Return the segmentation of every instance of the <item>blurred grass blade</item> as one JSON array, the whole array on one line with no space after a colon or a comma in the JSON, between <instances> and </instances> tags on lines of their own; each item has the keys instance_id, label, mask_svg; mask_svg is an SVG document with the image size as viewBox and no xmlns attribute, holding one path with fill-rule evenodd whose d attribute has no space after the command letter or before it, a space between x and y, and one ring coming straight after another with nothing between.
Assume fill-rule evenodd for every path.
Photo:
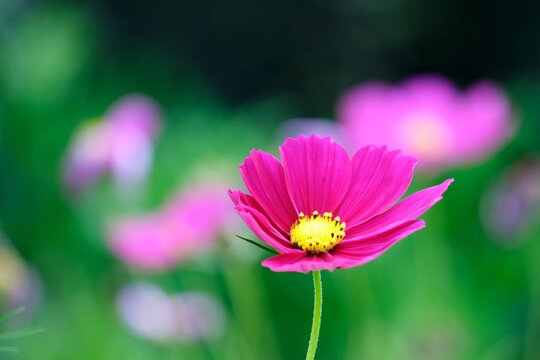
<instances>
[{"instance_id":1,"label":"blurred grass blade","mask_svg":"<svg viewBox=\"0 0 540 360\"><path fill-rule=\"evenodd\" d=\"M8 320L22 313L26 310L24 307L20 307L22 308L18 308L4 315L0 316L0 322L3 322Z\"/></svg>"},{"instance_id":2,"label":"blurred grass blade","mask_svg":"<svg viewBox=\"0 0 540 360\"><path fill-rule=\"evenodd\" d=\"M25 328L27 329L23 329L0 333L0 341L8 340L12 340L37 334L42 332L45 330L42 328Z\"/></svg>"},{"instance_id":3,"label":"blurred grass blade","mask_svg":"<svg viewBox=\"0 0 540 360\"><path fill-rule=\"evenodd\" d=\"M21 329L0 333L0 341L10 341L34 335L40 333L44 331L44 329L40 327L31 327L27 328ZM22 307L0 316L0 322L4 322L24 312L26 308ZM11 353L13 354L18 352L18 348L14 346L10 346L0 345L0 353Z\"/></svg>"},{"instance_id":4,"label":"blurred grass blade","mask_svg":"<svg viewBox=\"0 0 540 360\"><path fill-rule=\"evenodd\" d=\"M11 346L0 346L0 353L17 353L18 351L19 350L15 347Z\"/></svg>"},{"instance_id":5,"label":"blurred grass blade","mask_svg":"<svg viewBox=\"0 0 540 360\"><path fill-rule=\"evenodd\" d=\"M246 238L239 235L234 235L237 237L249 243L267 251L274 254L278 254L278 252L257 242L253 240L249 239Z\"/></svg>"}]
</instances>

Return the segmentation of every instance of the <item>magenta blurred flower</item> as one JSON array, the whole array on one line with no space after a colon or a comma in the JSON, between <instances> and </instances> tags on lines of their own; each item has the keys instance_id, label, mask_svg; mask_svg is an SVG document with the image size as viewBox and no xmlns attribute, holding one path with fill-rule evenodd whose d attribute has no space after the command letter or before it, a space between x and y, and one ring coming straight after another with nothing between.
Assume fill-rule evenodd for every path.
<instances>
[{"instance_id":1,"label":"magenta blurred flower","mask_svg":"<svg viewBox=\"0 0 540 360\"><path fill-rule=\"evenodd\" d=\"M280 254L265 260L261 264L275 271L305 272L359 266L378 257L401 239L424 227L424 221L416 219L437 202L453 180L447 180L440 185L420 191L393 205L407 190L413 175L413 168L416 162L413 158L402 155L400 151L387 151L386 147L367 146L361 149L350 159L345 150L329 138L299 136L287 139L280 148L281 162L271 155L259 150L253 150L240 167L240 172L250 195L237 191L229 191L236 210L255 234Z\"/></svg>"},{"instance_id":2,"label":"magenta blurred flower","mask_svg":"<svg viewBox=\"0 0 540 360\"><path fill-rule=\"evenodd\" d=\"M157 105L150 99L142 95L129 95L119 100L105 116L103 120L95 120L85 123L75 134L70 145L64 171L64 180L69 189L76 191L84 189L94 183L107 172L111 172L117 184L132 187L139 185L145 180L152 163L153 141L157 135L160 124L160 115Z\"/></svg>"},{"instance_id":3,"label":"magenta blurred flower","mask_svg":"<svg viewBox=\"0 0 540 360\"><path fill-rule=\"evenodd\" d=\"M443 77L428 75L413 77L396 87L383 83L371 83L351 89L342 97L338 104L338 117L353 145L358 147L371 144L386 145L392 149L400 149L406 154L416 157L421 168L436 170L446 167L473 162L489 155L508 140L512 133L514 126L509 102L504 94L495 84L486 81L477 83L463 93L458 92L454 85Z\"/></svg>"},{"instance_id":4,"label":"magenta blurred flower","mask_svg":"<svg viewBox=\"0 0 540 360\"><path fill-rule=\"evenodd\" d=\"M489 187L484 196L482 203L482 215L485 227L502 245L515 245L517 241L522 239L521 235L534 225L540 211L540 159L536 156L524 159L510 166L503 174L498 181Z\"/></svg>"},{"instance_id":5,"label":"magenta blurred flower","mask_svg":"<svg viewBox=\"0 0 540 360\"><path fill-rule=\"evenodd\" d=\"M108 230L108 234L109 244L114 253L125 262L144 269L165 269L173 266L177 263L179 255L175 237L168 228L170 225L158 214L149 214L143 216L122 218L115 221Z\"/></svg>"},{"instance_id":6,"label":"magenta blurred flower","mask_svg":"<svg viewBox=\"0 0 540 360\"><path fill-rule=\"evenodd\" d=\"M204 251L212 246L226 226L231 215L224 189L218 186L206 186L185 189L178 195L173 197L162 209L153 213L137 217L129 217L118 219L112 223L108 230L108 236L110 247L118 257L129 264L145 269L156 270L163 270L178 264L187 258Z\"/></svg>"},{"instance_id":7,"label":"magenta blurred flower","mask_svg":"<svg viewBox=\"0 0 540 360\"><path fill-rule=\"evenodd\" d=\"M165 293L159 288L149 283L140 282L127 285L122 289L117 298L117 309L122 320L133 332L142 337L151 340L161 342L208 340L217 338L223 334L225 327L225 314L222 304L211 295L201 292L186 292L169 295Z\"/></svg>"}]
</instances>

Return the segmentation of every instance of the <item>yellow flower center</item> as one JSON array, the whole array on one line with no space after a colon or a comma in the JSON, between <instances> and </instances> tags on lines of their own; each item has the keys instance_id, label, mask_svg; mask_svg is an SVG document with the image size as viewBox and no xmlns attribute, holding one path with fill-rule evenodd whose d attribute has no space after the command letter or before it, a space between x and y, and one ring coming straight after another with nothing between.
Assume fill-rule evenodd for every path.
<instances>
[{"instance_id":1,"label":"yellow flower center","mask_svg":"<svg viewBox=\"0 0 540 360\"><path fill-rule=\"evenodd\" d=\"M302 213L299 214L299 219L295 221L290 231L292 244L305 251L308 251L314 254L324 253L330 250L344 238L345 234L345 222L341 222L339 217L333 217L332 213L326 212L321 217L318 212L314 211L311 217L307 217Z\"/></svg>"}]
</instances>

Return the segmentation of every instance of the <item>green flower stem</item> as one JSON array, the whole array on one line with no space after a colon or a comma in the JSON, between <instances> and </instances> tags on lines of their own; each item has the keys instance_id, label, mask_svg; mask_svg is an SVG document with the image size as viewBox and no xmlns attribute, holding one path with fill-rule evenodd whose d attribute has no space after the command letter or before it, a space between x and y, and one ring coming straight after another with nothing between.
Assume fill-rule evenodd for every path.
<instances>
[{"instance_id":1,"label":"green flower stem","mask_svg":"<svg viewBox=\"0 0 540 360\"><path fill-rule=\"evenodd\" d=\"M307 353L306 360L311 360L315 359L315 355L317 346L320 329L322 312L322 290L321 271L313 271L314 291L314 308L312 326L309 344Z\"/></svg>"}]
</instances>

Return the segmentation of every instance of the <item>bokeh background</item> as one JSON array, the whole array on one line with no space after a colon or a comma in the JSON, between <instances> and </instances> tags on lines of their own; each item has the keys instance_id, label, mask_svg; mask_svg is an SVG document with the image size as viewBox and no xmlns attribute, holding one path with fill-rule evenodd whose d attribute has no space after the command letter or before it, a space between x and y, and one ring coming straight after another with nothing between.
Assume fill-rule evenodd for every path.
<instances>
[{"instance_id":1,"label":"bokeh background","mask_svg":"<svg viewBox=\"0 0 540 360\"><path fill-rule=\"evenodd\" d=\"M268 254L234 237L234 233L255 238L234 216L212 245L162 270L147 270L124 261L111 250L108 229L114 219L158 212L176 192L216 179L226 189L243 187L236 169L252 147L275 153L279 144L294 131L282 124L293 118L336 119L338 98L350 87L375 79L395 83L425 72L443 74L463 89L484 78L498 82L512 105L515 128L510 138L478 162L417 174L412 189L433 185L451 176L456 179L443 200L424 216L429 227L407 238L376 261L357 268L323 273L325 300L318 358L323 359L537 359L540 355L540 227L538 223L540 190L540 23L536 19L540 4L527 1L432 1L424 0L270 1L256 2L244 0L191 2L141 1L58 1L0 0L0 225L3 237L0 253L0 296L3 313L23 305L27 311L2 325L4 331L38 325L47 330L35 336L7 341L1 345L17 346L19 353L0 352L0 358L37 359L298 359L305 355L312 312L312 284L310 275L272 272L258 264ZM65 171L71 151L87 121L103 121L120 98L133 93L145 94L160 111L158 134L146 142L142 181L129 182L106 171L82 190L67 186ZM137 155L127 161L136 165L143 161Z\"/></svg>"}]
</instances>

